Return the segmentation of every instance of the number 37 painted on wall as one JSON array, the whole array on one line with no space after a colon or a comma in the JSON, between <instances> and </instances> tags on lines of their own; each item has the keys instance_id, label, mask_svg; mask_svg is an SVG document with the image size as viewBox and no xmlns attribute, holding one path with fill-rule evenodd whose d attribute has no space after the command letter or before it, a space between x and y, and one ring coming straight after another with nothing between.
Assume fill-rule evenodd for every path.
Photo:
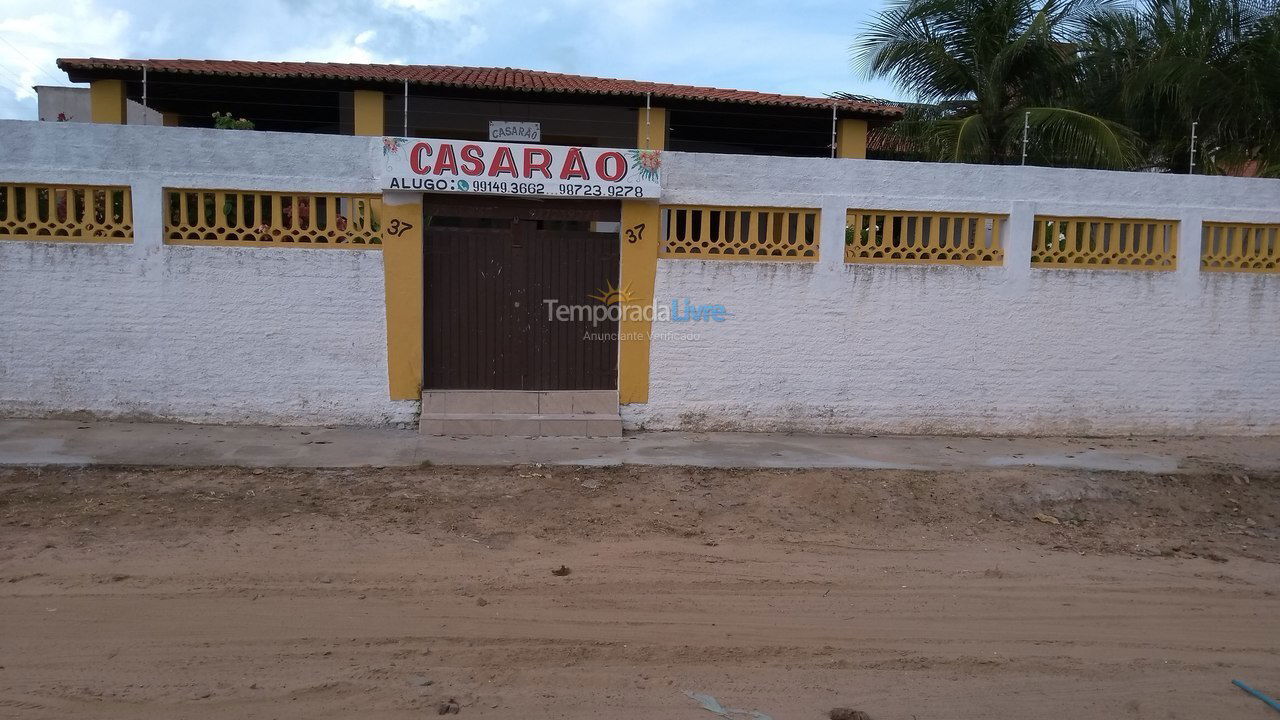
<instances>
[{"instance_id":1,"label":"number 37 painted on wall","mask_svg":"<svg viewBox=\"0 0 1280 720\"><path fill-rule=\"evenodd\" d=\"M633 244L643 239L643 232L645 228L645 223L641 223L625 229L624 231L627 242Z\"/></svg>"},{"instance_id":2,"label":"number 37 painted on wall","mask_svg":"<svg viewBox=\"0 0 1280 720\"><path fill-rule=\"evenodd\" d=\"M388 225L387 230L390 235L399 237L409 230L413 228L413 225L409 223L400 221L399 219L392 219Z\"/></svg>"}]
</instances>

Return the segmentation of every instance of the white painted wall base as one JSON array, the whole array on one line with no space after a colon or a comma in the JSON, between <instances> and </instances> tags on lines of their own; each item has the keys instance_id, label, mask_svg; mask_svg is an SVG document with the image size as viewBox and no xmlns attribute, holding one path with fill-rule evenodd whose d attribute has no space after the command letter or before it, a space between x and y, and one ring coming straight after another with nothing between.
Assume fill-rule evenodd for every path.
<instances>
[{"instance_id":1,"label":"white painted wall base","mask_svg":"<svg viewBox=\"0 0 1280 720\"><path fill-rule=\"evenodd\" d=\"M163 247L147 250L136 246L11 242L0 244L0 415L46 417L78 413L112 418L277 424L394 424L414 421L416 403L388 400L382 255L379 251L198 247Z\"/></svg>"},{"instance_id":2,"label":"white painted wall base","mask_svg":"<svg viewBox=\"0 0 1280 720\"><path fill-rule=\"evenodd\" d=\"M655 324L650 403L623 406L624 423L630 429L730 430L950 434L1272 434L1280 431L1280 277L1239 274L1204 274L1198 293L1182 294L1175 273L1037 270L1020 279L1002 268L846 266L685 261L660 261L656 296L662 303L679 298L726 304L733 317L723 323Z\"/></svg>"}]
</instances>

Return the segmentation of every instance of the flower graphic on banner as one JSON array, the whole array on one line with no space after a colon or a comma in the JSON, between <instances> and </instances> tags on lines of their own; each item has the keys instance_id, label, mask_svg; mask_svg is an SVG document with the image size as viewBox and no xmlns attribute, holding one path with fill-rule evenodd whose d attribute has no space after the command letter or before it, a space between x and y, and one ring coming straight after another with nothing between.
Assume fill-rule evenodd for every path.
<instances>
[{"instance_id":1,"label":"flower graphic on banner","mask_svg":"<svg viewBox=\"0 0 1280 720\"><path fill-rule=\"evenodd\" d=\"M408 138L396 137L383 137L383 153L384 157L390 154L398 154L399 149L402 144L408 141Z\"/></svg>"},{"instance_id":2,"label":"flower graphic on banner","mask_svg":"<svg viewBox=\"0 0 1280 720\"><path fill-rule=\"evenodd\" d=\"M661 151L655 150L631 150L632 166L646 181L657 181L661 163Z\"/></svg>"}]
</instances>

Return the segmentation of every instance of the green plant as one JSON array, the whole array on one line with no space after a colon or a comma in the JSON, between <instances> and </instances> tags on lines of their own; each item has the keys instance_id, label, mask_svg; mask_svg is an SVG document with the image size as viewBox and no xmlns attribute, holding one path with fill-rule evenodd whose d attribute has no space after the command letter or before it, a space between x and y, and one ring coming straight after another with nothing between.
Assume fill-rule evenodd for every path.
<instances>
[{"instance_id":1,"label":"green plant","mask_svg":"<svg viewBox=\"0 0 1280 720\"><path fill-rule=\"evenodd\" d=\"M245 118L235 118L229 113L224 113L214 112L212 116L214 120L214 128L220 129L253 130L255 126L254 122Z\"/></svg>"},{"instance_id":2,"label":"green plant","mask_svg":"<svg viewBox=\"0 0 1280 720\"><path fill-rule=\"evenodd\" d=\"M859 227L847 225L845 231L845 245L852 245L858 242L865 244L869 242L873 229L878 235L881 229L879 225L872 224L865 226Z\"/></svg>"},{"instance_id":3,"label":"green plant","mask_svg":"<svg viewBox=\"0 0 1280 720\"><path fill-rule=\"evenodd\" d=\"M1147 148L1144 166L1186 173L1191 163L1191 126L1196 123L1196 172L1251 171L1274 174L1280 171L1280 53L1280 11L1275 0L1133 0L1117 7L1101 7L1091 14L1074 39L1081 52L1081 91L1087 109L1125 123L1141 135Z\"/></svg>"},{"instance_id":4,"label":"green plant","mask_svg":"<svg viewBox=\"0 0 1280 720\"><path fill-rule=\"evenodd\" d=\"M1117 122L1080 110L1076 97L1077 56L1067 41L1102 0L896 0L874 20L854 45L858 64L869 77L887 76L936 109L918 112L903 122L902 133L914 139L914 145L933 159L956 162L1008 163L1020 160L1024 121L1031 129L1041 152L1061 163L1113 168L1131 167L1138 154L1133 133Z\"/></svg>"}]
</instances>

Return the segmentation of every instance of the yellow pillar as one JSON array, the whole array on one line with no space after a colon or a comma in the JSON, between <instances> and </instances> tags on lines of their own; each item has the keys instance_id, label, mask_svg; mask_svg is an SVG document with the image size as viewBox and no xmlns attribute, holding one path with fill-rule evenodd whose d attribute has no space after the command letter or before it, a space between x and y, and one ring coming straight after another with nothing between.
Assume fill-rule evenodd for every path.
<instances>
[{"instance_id":1,"label":"yellow pillar","mask_svg":"<svg viewBox=\"0 0 1280 720\"><path fill-rule=\"evenodd\" d=\"M91 122L95 123L116 124L126 124L126 104L125 85L123 80L113 79L91 80L90 87L90 108Z\"/></svg>"},{"instance_id":2,"label":"yellow pillar","mask_svg":"<svg viewBox=\"0 0 1280 720\"><path fill-rule=\"evenodd\" d=\"M357 90L353 92L354 120L354 135L379 136L384 135L384 116L385 108L383 91Z\"/></svg>"},{"instance_id":3,"label":"yellow pillar","mask_svg":"<svg viewBox=\"0 0 1280 720\"><path fill-rule=\"evenodd\" d=\"M637 149L665 150L667 135L667 111L662 108L639 108L638 115Z\"/></svg>"},{"instance_id":4,"label":"yellow pillar","mask_svg":"<svg viewBox=\"0 0 1280 720\"><path fill-rule=\"evenodd\" d=\"M383 193L382 239L383 247L389 393L392 400L415 400L420 399L423 381L423 315L424 309L423 220L422 195L414 193Z\"/></svg>"},{"instance_id":5,"label":"yellow pillar","mask_svg":"<svg viewBox=\"0 0 1280 720\"><path fill-rule=\"evenodd\" d=\"M837 157L844 158L857 158L866 159L868 125L865 120L851 119L840 119L837 126Z\"/></svg>"},{"instance_id":6,"label":"yellow pillar","mask_svg":"<svg viewBox=\"0 0 1280 720\"><path fill-rule=\"evenodd\" d=\"M660 231L660 208L656 201L623 200L621 211L620 286L626 296L622 304L623 319L620 323L619 362L619 400L622 404L647 402L649 391L651 318L643 319L638 314L653 305L657 257Z\"/></svg>"},{"instance_id":7,"label":"yellow pillar","mask_svg":"<svg viewBox=\"0 0 1280 720\"><path fill-rule=\"evenodd\" d=\"M626 296L622 302L623 318L620 324L619 361L619 400L621 404L648 402L652 319L638 319L637 315L653 304L660 225L660 208L656 201L623 200L621 212L620 286ZM667 111L663 108L638 108L637 149L665 151L667 138Z\"/></svg>"}]
</instances>

